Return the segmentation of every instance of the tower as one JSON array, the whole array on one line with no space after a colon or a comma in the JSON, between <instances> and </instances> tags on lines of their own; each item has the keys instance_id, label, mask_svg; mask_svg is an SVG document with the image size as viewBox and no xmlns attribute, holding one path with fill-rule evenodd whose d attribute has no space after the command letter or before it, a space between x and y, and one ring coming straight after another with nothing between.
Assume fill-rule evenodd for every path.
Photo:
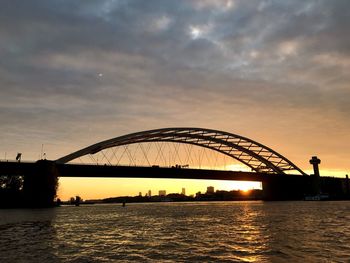
<instances>
[{"instance_id":1,"label":"tower","mask_svg":"<svg viewBox=\"0 0 350 263\"><path fill-rule=\"evenodd\" d=\"M212 186L208 186L207 188L207 192L205 193L209 194L213 194L214 192L214 187Z\"/></svg>"},{"instance_id":2,"label":"tower","mask_svg":"<svg viewBox=\"0 0 350 263\"><path fill-rule=\"evenodd\" d=\"M316 157L318 156L313 156L310 160L310 164L312 164L313 165L314 175L311 176L311 193L314 195L319 195L321 192L321 184L320 180L321 180L320 176L319 169L318 165L320 164L321 160Z\"/></svg>"},{"instance_id":3,"label":"tower","mask_svg":"<svg viewBox=\"0 0 350 263\"><path fill-rule=\"evenodd\" d=\"M320 176L319 172L319 168L318 166L321 162L321 160L316 157L318 156L313 156L310 160L310 164L312 164L313 165L314 175L318 177Z\"/></svg>"}]
</instances>

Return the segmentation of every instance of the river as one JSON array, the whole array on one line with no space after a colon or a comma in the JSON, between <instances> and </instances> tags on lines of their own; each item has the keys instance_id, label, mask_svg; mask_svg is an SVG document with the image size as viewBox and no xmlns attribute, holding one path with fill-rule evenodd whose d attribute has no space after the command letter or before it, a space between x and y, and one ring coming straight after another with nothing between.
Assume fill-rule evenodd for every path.
<instances>
[{"instance_id":1,"label":"river","mask_svg":"<svg viewBox=\"0 0 350 263\"><path fill-rule=\"evenodd\" d=\"M350 201L327 202L258 202L216 202L127 204L125 208L119 204L97 205L89 205L77 207L61 207L50 209L24 210L18 209L0 210L0 262L171 262L350 262Z\"/></svg>"}]
</instances>

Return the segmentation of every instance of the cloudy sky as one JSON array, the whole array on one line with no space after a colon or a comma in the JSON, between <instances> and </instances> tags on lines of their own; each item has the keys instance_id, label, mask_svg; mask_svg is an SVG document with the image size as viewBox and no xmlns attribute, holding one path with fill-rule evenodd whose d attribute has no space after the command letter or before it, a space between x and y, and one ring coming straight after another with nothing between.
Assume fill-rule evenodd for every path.
<instances>
[{"instance_id":1,"label":"cloudy sky","mask_svg":"<svg viewBox=\"0 0 350 263\"><path fill-rule=\"evenodd\" d=\"M350 31L350 4L349 0L319 1L237 1L233 0L153 1L104 0L98 1L30 1L2 0L0 11L0 158L14 158L17 152L22 152L25 160L36 160L40 155L42 144L49 159L54 159L96 142L128 133L155 128L183 126L212 128L242 135L260 142L281 153L305 170L311 169L308 161L312 155L318 155L322 161L321 168L324 172L344 174L350 172Z\"/></svg>"}]
</instances>

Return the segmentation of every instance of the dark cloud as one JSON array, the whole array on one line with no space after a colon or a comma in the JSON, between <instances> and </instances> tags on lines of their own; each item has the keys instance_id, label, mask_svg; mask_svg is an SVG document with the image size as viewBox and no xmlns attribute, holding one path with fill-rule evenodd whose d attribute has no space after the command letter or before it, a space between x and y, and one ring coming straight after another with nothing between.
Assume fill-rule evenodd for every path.
<instances>
[{"instance_id":1,"label":"dark cloud","mask_svg":"<svg viewBox=\"0 0 350 263\"><path fill-rule=\"evenodd\" d=\"M23 148L35 156L32 145L50 141L56 145L54 151L58 156L80 146L123 133L162 126L207 126L241 133L274 146L273 137L283 142L294 136L293 143L308 146L317 152L337 151L342 141L350 139L344 131L349 129L350 68L349 1L229 1L224 0L176 1L105 0L101 1L11 1L1 1L0 16L0 109L1 133L6 135L6 139L2 139L3 151L10 151L14 146ZM317 140L323 140L331 134L339 140L332 140L327 149L311 142L313 136L309 134L316 134ZM302 148L293 148L291 155L306 159ZM288 146L275 145L282 150L288 151ZM344 160L348 151L341 154L340 159Z\"/></svg>"}]
</instances>

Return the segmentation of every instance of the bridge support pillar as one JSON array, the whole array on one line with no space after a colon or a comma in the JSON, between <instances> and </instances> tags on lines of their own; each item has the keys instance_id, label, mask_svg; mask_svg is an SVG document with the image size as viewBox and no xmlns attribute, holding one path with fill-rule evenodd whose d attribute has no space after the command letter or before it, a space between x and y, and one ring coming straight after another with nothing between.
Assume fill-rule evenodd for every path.
<instances>
[{"instance_id":1,"label":"bridge support pillar","mask_svg":"<svg viewBox=\"0 0 350 263\"><path fill-rule=\"evenodd\" d=\"M350 184L348 175L346 174L345 184L345 188L346 194L347 199L350 199Z\"/></svg>"},{"instance_id":2,"label":"bridge support pillar","mask_svg":"<svg viewBox=\"0 0 350 263\"><path fill-rule=\"evenodd\" d=\"M307 192L310 184L309 177L305 176L280 175L279 175L271 175L262 182L263 192L263 199L272 201L275 200L302 200Z\"/></svg>"},{"instance_id":3,"label":"bridge support pillar","mask_svg":"<svg viewBox=\"0 0 350 263\"><path fill-rule=\"evenodd\" d=\"M23 188L25 200L25 205L28 207L50 207L54 206L54 198L56 197L56 193L58 185L58 172L55 165L55 161L42 160L36 161L36 169L33 170L30 175L26 176L24 180Z\"/></svg>"}]
</instances>

